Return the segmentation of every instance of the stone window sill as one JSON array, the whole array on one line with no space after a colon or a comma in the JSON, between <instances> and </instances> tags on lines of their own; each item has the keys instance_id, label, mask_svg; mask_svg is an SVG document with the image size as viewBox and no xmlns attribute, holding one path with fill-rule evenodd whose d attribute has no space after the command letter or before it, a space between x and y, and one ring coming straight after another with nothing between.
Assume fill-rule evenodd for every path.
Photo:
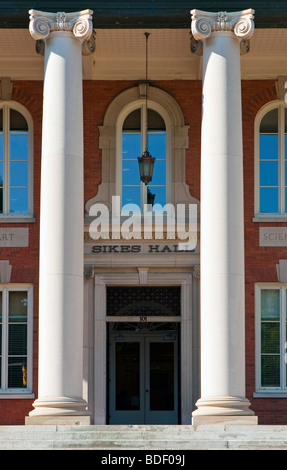
<instances>
[{"instance_id":1,"label":"stone window sill","mask_svg":"<svg viewBox=\"0 0 287 470\"><path fill-rule=\"evenodd\" d=\"M253 398L287 398L287 391L285 392L281 391L277 392L272 391L262 391L258 392L254 392L253 394Z\"/></svg>"},{"instance_id":2,"label":"stone window sill","mask_svg":"<svg viewBox=\"0 0 287 470\"><path fill-rule=\"evenodd\" d=\"M4 217L6 216L2 217L0 215L0 224L9 223L9 224L16 223L33 223L37 220L33 217Z\"/></svg>"},{"instance_id":3,"label":"stone window sill","mask_svg":"<svg viewBox=\"0 0 287 470\"><path fill-rule=\"evenodd\" d=\"M35 397L36 396L32 393L0 393L0 400L3 399L34 399Z\"/></svg>"}]
</instances>

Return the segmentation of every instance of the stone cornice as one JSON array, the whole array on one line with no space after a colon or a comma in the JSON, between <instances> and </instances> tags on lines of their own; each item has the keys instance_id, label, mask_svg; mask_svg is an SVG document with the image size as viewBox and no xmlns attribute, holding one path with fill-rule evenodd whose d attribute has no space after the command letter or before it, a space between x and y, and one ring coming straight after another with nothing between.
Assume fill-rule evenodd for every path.
<instances>
[{"instance_id":1,"label":"stone cornice","mask_svg":"<svg viewBox=\"0 0 287 470\"><path fill-rule=\"evenodd\" d=\"M192 17L191 28L193 37L198 41L207 39L212 33L219 32L231 32L241 40L247 40L252 36L254 29L254 10L251 9L242 11L229 13L225 12L220 12L216 13L206 12L194 9L190 12Z\"/></svg>"},{"instance_id":2,"label":"stone cornice","mask_svg":"<svg viewBox=\"0 0 287 470\"><path fill-rule=\"evenodd\" d=\"M29 10L30 18L29 29L32 37L36 40L45 40L54 32L68 32L73 34L77 38L84 41L90 39L93 33L92 12L91 10L84 10L79 12L69 13L62 12L54 13L49 13L36 10Z\"/></svg>"}]
</instances>

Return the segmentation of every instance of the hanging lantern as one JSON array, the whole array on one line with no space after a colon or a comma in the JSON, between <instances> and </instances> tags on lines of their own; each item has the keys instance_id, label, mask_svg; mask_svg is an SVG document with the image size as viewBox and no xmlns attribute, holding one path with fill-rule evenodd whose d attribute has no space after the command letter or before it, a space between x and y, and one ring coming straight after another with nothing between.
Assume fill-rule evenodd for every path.
<instances>
[{"instance_id":1,"label":"hanging lantern","mask_svg":"<svg viewBox=\"0 0 287 470\"><path fill-rule=\"evenodd\" d=\"M145 99L146 115L146 145L145 150L141 157L138 157L140 175L141 181L147 185L152 180L154 165L156 158L152 157L148 150L148 110L147 103L148 95L147 97L148 81L148 38L151 33L145 33L146 39L146 91L145 95L146 101Z\"/></svg>"},{"instance_id":2,"label":"hanging lantern","mask_svg":"<svg viewBox=\"0 0 287 470\"><path fill-rule=\"evenodd\" d=\"M140 175L141 181L145 183L146 185L150 182L152 181L155 158L151 156L151 155L147 149L145 149L145 150L141 157L138 157Z\"/></svg>"}]
</instances>

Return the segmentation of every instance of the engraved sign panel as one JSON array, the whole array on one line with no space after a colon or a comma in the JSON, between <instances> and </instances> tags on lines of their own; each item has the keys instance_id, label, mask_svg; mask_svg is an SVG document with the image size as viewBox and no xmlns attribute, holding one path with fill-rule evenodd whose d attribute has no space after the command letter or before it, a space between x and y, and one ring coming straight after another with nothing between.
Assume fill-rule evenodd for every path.
<instances>
[{"instance_id":1,"label":"engraved sign panel","mask_svg":"<svg viewBox=\"0 0 287 470\"><path fill-rule=\"evenodd\" d=\"M287 246L287 227L260 227L259 234L259 246L275 246L273 247L279 246L277 247Z\"/></svg>"},{"instance_id":2,"label":"engraved sign panel","mask_svg":"<svg viewBox=\"0 0 287 470\"><path fill-rule=\"evenodd\" d=\"M28 228L16 228L10 227L12 228L0 228L0 247L27 247L29 242L29 235Z\"/></svg>"}]
</instances>

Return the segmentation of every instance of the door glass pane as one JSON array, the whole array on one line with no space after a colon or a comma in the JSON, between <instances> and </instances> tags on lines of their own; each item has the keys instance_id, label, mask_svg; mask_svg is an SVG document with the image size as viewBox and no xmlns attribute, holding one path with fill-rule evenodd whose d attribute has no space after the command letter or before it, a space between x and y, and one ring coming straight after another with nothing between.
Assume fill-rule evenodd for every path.
<instances>
[{"instance_id":1,"label":"door glass pane","mask_svg":"<svg viewBox=\"0 0 287 470\"><path fill-rule=\"evenodd\" d=\"M116 342L116 410L140 410L140 342Z\"/></svg>"},{"instance_id":2,"label":"door glass pane","mask_svg":"<svg viewBox=\"0 0 287 470\"><path fill-rule=\"evenodd\" d=\"M174 343L170 342L165 343L161 342L151 342L150 345L150 410L155 411L174 410Z\"/></svg>"}]
</instances>

